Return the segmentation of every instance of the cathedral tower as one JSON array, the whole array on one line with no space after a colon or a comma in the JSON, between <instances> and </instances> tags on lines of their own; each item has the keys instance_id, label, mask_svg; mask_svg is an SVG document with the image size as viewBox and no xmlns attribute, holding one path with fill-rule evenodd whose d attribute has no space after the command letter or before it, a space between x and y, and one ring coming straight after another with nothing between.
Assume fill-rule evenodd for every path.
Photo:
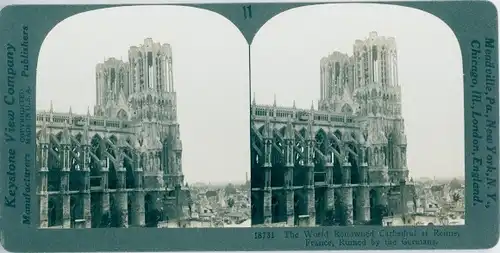
<instances>
[{"instance_id":1,"label":"cathedral tower","mask_svg":"<svg viewBox=\"0 0 500 253\"><path fill-rule=\"evenodd\" d=\"M129 72L127 63L124 62L115 58L110 58L96 66L96 105L94 109L94 114L97 116L102 116L115 118L116 117L127 120L128 116L126 113L128 109L127 100L129 92Z\"/></svg>"},{"instance_id":2,"label":"cathedral tower","mask_svg":"<svg viewBox=\"0 0 500 253\"><path fill-rule=\"evenodd\" d=\"M320 95L318 110L292 107L283 107L276 105L258 105L253 100L251 110L252 224L257 225L273 223L292 225L344 225L382 223L382 216L405 214L410 212L408 203L415 197L414 185L408 179L408 170L406 164L406 138L401 108L401 90L398 83L396 39L380 36L372 31L366 39L354 41L352 56L342 52L333 52L320 60ZM288 122L286 129L298 129L290 134L283 127L283 122ZM301 185L307 190L296 190L289 186Z\"/></svg>"},{"instance_id":3,"label":"cathedral tower","mask_svg":"<svg viewBox=\"0 0 500 253\"><path fill-rule=\"evenodd\" d=\"M359 112L359 116L374 116L381 115L401 117L401 90L398 82L397 67L397 53L395 39L391 37L387 38L386 37L378 36L376 32L371 32L368 38L364 40L357 40L354 45L353 68L354 89L356 90L355 99L358 104Z\"/></svg>"},{"instance_id":4,"label":"cathedral tower","mask_svg":"<svg viewBox=\"0 0 500 253\"><path fill-rule=\"evenodd\" d=\"M73 114L71 108L68 114L57 114L58 119L54 121L52 106L49 112L37 112L37 154L41 154L40 158L41 162L38 176L44 187L40 187L40 227L79 228L102 227L161 227L170 222L180 222L186 219L190 195L188 187L184 186L182 168L182 145L177 114L176 94L173 86L172 53L170 45L157 43L147 37L142 45L129 47L128 62L114 58L108 58L95 66L96 90L96 102L93 116L89 112L85 115ZM49 195L46 189L52 189L54 193L60 189L60 193ZM52 153L48 152L49 146L54 148ZM78 150L71 153L67 150Z\"/></svg>"},{"instance_id":5,"label":"cathedral tower","mask_svg":"<svg viewBox=\"0 0 500 253\"><path fill-rule=\"evenodd\" d=\"M357 115L364 118L361 122L364 126L363 133L372 147L372 157L378 157L377 161L373 168L380 171L386 171L386 175L372 176L379 181L389 181L395 183L407 181L408 173L406 166L406 136L404 132L404 124L401 107L401 89L398 82L397 53L395 38L379 36L376 32L371 32L366 40L359 40L355 41L353 58L354 100L358 107Z\"/></svg>"},{"instance_id":6,"label":"cathedral tower","mask_svg":"<svg viewBox=\"0 0 500 253\"><path fill-rule=\"evenodd\" d=\"M149 38L145 40L143 45L130 47L129 52L130 84L129 83L130 97L130 105L132 112L132 119L148 121L160 121L164 122L176 120L176 96L174 88L173 79L172 51L169 44L154 43L152 39Z\"/></svg>"},{"instance_id":7,"label":"cathedral tower","mask_svg":"<svg viewBox=\"0 0 500 253\"><path fill-rule=\"evenodd\" d=\"M177 108L176 93L174 87L172 52L170 44L162 44L155 42L150 38L146 38L143 44L136 46L130 46L128 54L128 63L111 57L96 66L96 105L94 109L94 115L132 121L136 133L135 146L141 153L140 165L144 172L144 184L160 188L166 183L168 187L183 184L181 160L182 146L177 118Z\"/></svg>"},{"instance_id":8,"label":"cathedral tower","mask_svg":"<svg viewBox=\"0 0 500 253\"><path fill-rule=\"evenodd\" d=\"M334 52L328 56L321 59L320 64L320 100L319 104L320 110L328 110L336 112L353 113L353 103L352 98L353 86L352 63L352 58L346 54L338 52Z\"/></svg>"},{"instance_id":9,"label":"cathedral tower","mask_svg":"<svg viewBox=\"0 0 500 253\"><path fill-rule=\"evenodd\" d=\"M336 51L320 60L320 93L319 110L329 111L339 113L356 115L364 136L369 144L372 158L377 157L372 162L373 173L370 173L370 178L375 181L381 183L388 181L395 182L406 181L408 174L406 166L406 137L404 131L404 125L401 108L401 89L398 82L397 53L395 38L379 36L376 32L371 32L368 37L363 40L355 40L352 56Z\"/></svg>"},{"instance_id":10,"label":"cathedral tower","mask_svg":"<svg viewBox=\"0 0 500 253\"><path fill-rule=\"evenodd\" d=\"M138 135L138 148L142 150L149 165L144 171L145 183L159 186L165 183L172 188L183 183L181 164L181 156L182 148L179 127L177 120L176 95L174 87L172 52L170 45L154 42L151 38L147 38L142 45L129 47L129 62L130 76L129 88L130 94L128 99L131 118L136 124Z\"/></svg>"}]
</instances>

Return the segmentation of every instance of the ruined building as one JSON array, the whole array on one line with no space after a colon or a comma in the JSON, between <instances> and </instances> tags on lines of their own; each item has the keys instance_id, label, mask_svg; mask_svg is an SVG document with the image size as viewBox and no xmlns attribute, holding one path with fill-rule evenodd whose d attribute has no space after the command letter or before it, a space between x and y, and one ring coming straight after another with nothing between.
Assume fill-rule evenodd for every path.
<instances>
[{"instance_id":1,"label":"ruined building","mask_svg":"<svg viewBox=\"0 0 500 253\"><path fill-rule=\"evenodd\" d=\"M173 85L172 50L169 44L156 43L147 38L143 45L129 47L128 62L112 58L96 65L96 103L93 114L89 111L86 115L73 114L71 107L67 113L54 112L52 108L47 112L37 112L36 120L37 142L37 181L40 210L39 227L44 228L77 228L146 226L155 227L160 223L179 222L184 219L184 214L189 203L189 191L185 188L181 160L182 150L177 113L176 93Z\"/></svg>"},{"instance_id":2,"label":"ruined building","mask_svg":"<svg viewBox=\"0 0 500 253\"><path fill-rule=\"evenodd\" d=\"M319 108L301 109L276 105L257 105L254 97L251 107L251 156L252 226L318 226L364 224L381 224L382 217L403 214L413 211L415 190L409 179L406 161L406 140L401 109L401 89L398 82L397 55L395 39L379 36L373 31L366 40L355 40L352 56L337 51L320 60L320 93Z\"/></svg>"}]
</instances>

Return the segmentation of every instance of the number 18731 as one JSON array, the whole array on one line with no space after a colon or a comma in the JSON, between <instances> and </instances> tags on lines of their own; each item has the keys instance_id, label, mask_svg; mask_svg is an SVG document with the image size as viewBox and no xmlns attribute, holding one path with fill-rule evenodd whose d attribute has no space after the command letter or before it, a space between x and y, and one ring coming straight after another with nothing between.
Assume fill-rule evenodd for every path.
<instances>
[{"instance_id":1,"label":"number 18731","mask_svg":"<svg viewBox=\"0 0 500 253\"><path fill-rule=\"evenodd\" d=\"M254 239L274 239L275 237L274 232L254 232Z\"/></svg>"}]
</instances>

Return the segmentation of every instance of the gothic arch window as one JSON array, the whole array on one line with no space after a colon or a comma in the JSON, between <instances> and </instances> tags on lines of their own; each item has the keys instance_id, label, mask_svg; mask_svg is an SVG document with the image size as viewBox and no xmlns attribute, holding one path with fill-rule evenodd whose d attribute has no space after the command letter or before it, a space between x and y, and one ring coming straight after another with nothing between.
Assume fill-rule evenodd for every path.
<instances>
[{"instance_id":1,"label":"gothic arch window","mask_svg":"<svg viewBox=\"0 0 500 253\"><path fill-rule=\"evenodd\" d=\"M372 59L373 61L377 61L378 59L378 49L376 45L372 46Z\"/></svg>"},{"instance_id":2,"label":"gothic arch window","mask_svg":"<svg viewBox=\"0 0 500 253\"><path fill-rule=\"evenodd\" d=\"M343 112L341 113L349 114L349 115L353 113L353 111L350 105L348 104L344 104L341 110Z\"/></svg>"},{"instance_id":3,"label":"gothic arch window","mask_svg":"<svg viewBox=\"0 0 500 253\"><path fill-rule=\"evenodd\" d=\"M382 153L384 156L383 165L388 165L388 149L385 145L383 148L382 146Z\"/></svg>"},{"instance_id":4,"label":"gothic arch window","mask_svg":"<svg viewBox=\"0 0 500 253\"><path fill-rule=\"evenodd\" d=\"M333 84L334 76L334 68L330 62L328 65L328 76L330 84Z\"/></svg>"},{"instance_id":5,"label":"gothic arch window","mask_svg":"<svg viewBox=\"0 0 500 253\"><path fill-rule=\"evenodd\" d=\"M398 81L398 77L397 70L398 72L397 65L397 56L395 51L391 51L391 71L392 77L391 75L393 86L399 86Z\"/></svg>"},{"instance_id":6,"label":"gothic arch window","mask_svg":"<svg viewBox=\"0 0 500 253\"><path fill-rule=\"evenodd\" d=\"M103 116L104 114L104 110L103 109L99 107L97 110L97 114L96 112L97 116Z\"/></svg>"},{"instance_id":7,"label":"gothic arch window","mask_svg":"<svg viewBox=\"0 0 500 253\"><path fill-rule=\"evenodd\" d=\"M343 73L342 78L343 82L347 82L349 79L349 75L350 73L349 68L350 66L348 62L344 62L343 69Z\"/></svg>"},{"instance_id":8,"label":"gothic arch window","mask_svg":"<svg viewBox=\"0 0 500 253\"><path fill-rule=\"evenodd\" d=\"M111 68L110 77L111 81L110 79L111 85L111 89L112 91L114 87L113 86L114 82L115 84L116 77L116 73L115 68Z\"/></svg>"},{"instance_id":9,"label":"gothic arch window","mask_svg":"<svg viewBox=\"0 0 500 253\"><path fill-rule=\"evenodd\" d=\"M363 155L364 161L362 161L368 164L369 158L369 152L370 148L366 148L364 151L364 157Z\"/></svg>"},{"instance_id":10,"label":"gothic arch window","mask_svg":"<svg viewBox=\"0 0 500 253\"><path fill-rule=\"evenodd\" d=\"M368 130L366 129L364 130L363 131L363 137L365 142L368 141Z\"/></svg>"},{"instance_id":11,"label":"gothic arch window","mask_svg":"<svg viewBox=\"0 0 500 253\"><path fill-rule=\"evenodd\" d=\"M391 169L394 165L393 154L395 146L394 144L395 138L395 137L394 133L391 133L388 137L388 142L386 158L387 158L388 165Z\"/></svg>"},{"instance_id":12,"label":"gothic arch window","mask_svg":"<svg viewBox=\"0 0 500 253\"><path fill-rule=\"evenodd\" d=\"M379 148L377 147L376 146L373 150L373 154L372 152L374 160L373 163L374 161L374 165L379 165L378 156L379 158Z\"/></svg>"},{"instance_id":13,"label":"gothic arch window","mask_svg":"<svg viewBox=\"0 0 500 253\"><path fill-rule=\"evenodd\" d=\"M120 109L117 114L117 118L121 120L126 120L128 119L128 115L126 111L122 109Z\"/></svg>"},{"instance_id":14,"label":"gothic arch window","mask_svg":"<svg viewBox=\"0 0 500 253\"><path fill-rule=\"evenodd\" d=\"M335 74L334 72L335 78L339 78L338 77L340 73L340 64L339 62L335 62Z\"/></svg>"},{"instance_id":15,"label":"gothic arch window","mask_svg":"<svg viewBox=\"0 0 500 253\"><path fill-rule=\"evenodd\" d=\"M381 52L381 81L384 86L386 86L388 85L387 80L387 70L388 72L387 65L387 51L385 47L386 46L383 46Z\"/></svg>"},{"instance_id":16,"label":"gothic arch window","mask_svg":"<svg viewBox=\"0 0 500 253\"><path fill-rule=\"evenodd\" d=\"M363 76L365 83L368 83L368 58L369 60L368 54L368 50L366 46L363 47L362 59L363 63L362 64L363 71Z\"/></svg>"}]
</instances>

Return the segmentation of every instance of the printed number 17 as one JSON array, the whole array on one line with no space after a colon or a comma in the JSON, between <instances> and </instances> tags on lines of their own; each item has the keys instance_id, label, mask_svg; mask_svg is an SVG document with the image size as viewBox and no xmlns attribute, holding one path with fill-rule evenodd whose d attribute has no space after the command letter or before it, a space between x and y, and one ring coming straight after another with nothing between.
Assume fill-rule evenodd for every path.
<instances>
[{"instance_id":1,"label":"printed number 17","mask_svg":"<svg viewBox=\"0 0 500 253\"><path fill-rule=\"evenodd\" d=\"M251 19L252 17L252 12L251 5L249 5L241 7L243 8L244 15L244 19Z\"/></svg>"}]
</instances>

